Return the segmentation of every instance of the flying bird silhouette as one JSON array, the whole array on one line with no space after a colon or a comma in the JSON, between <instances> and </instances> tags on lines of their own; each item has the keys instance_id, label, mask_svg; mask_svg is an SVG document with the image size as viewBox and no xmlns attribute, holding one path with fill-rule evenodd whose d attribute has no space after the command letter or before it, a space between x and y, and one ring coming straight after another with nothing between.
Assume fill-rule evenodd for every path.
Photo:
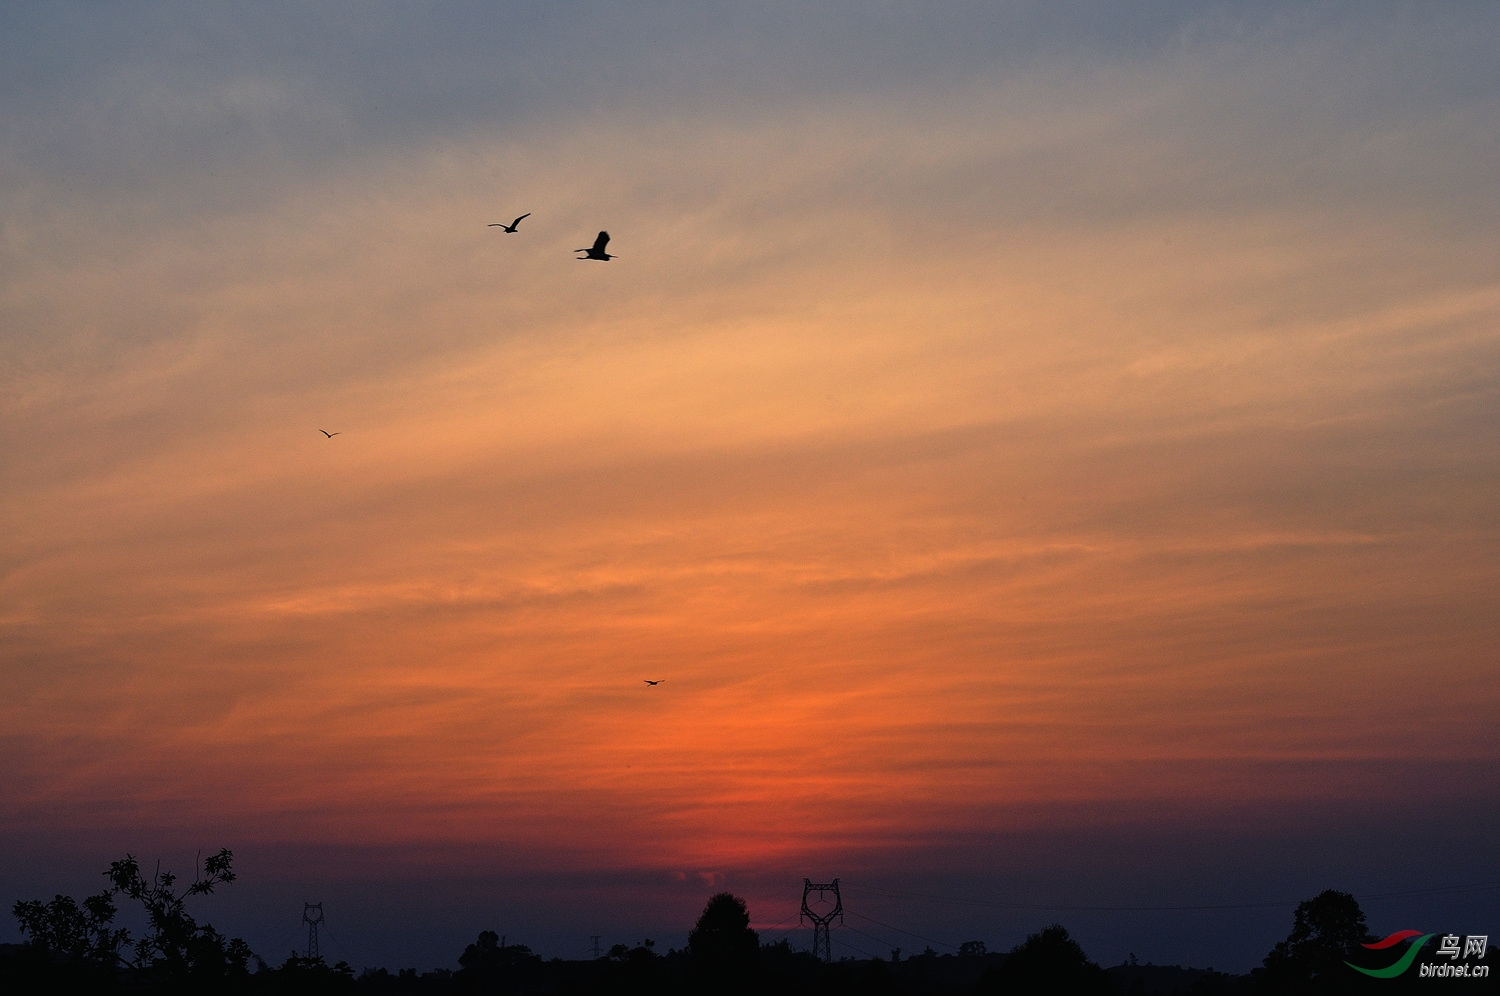
<instances>
[{"instance_id":1,"label":"flying bird silhouette","mask_svg":"<svg viewBox=\"0 0 1500 996\"><path fill-rule=\"evenodd\" d=\"M607 231L600 231L592 247L577 249L573 251L585 253L585 256L577 257L580 261L585 260L596 260L607 261L615 257L604 250L611 237Z\"/></svg>"},{"instance_id":2,"label":"flying bird silhouette","mask_svg":"<svg viewBox=\"0 0 1500 996\"><path fill-rule=\"evenodd\" d=\"M501 227L504 232L511 233L515 233L521 220L530 216L529 212L518 217L509 225L502 223L491 223L486 227Z\"/></svg>"},{"instance_id":3,"label":"flying bird silhouette","mask_svg":"<svg viewBox=\"0 0 1500 996\"><path fill-rule=\"evenodd\" d=\"M325 430L320 429L319 431L323 433L326 437L331 439L334 435L335 436L342 433L340 432L329 433Z\"/></svg>"},{"instance_id":4,"label":"flying bird silhouette","mask_svg":"<svg viewBox=\"0 0 1500 996\"><path fill-rule=\"evenodd\" d=\"M656 686L666 679L653 680L647 679L642 679L649 686Z\"/></svg>"}]
</instances>

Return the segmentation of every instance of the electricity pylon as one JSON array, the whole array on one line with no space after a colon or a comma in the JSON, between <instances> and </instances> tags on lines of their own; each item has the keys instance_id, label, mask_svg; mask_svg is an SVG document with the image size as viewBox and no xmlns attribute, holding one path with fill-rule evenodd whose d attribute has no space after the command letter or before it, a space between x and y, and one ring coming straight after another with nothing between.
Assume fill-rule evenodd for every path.
<instances>
[{"instance_id":1,"label":"electricity pylon","mask_svg":"<svg viewBox=\"0 0 1500 996\"><path fill-rule=\"evenodd\" d=\"M324 920L322 904L305 903L303 920L308 926L308 937L306 955L307 960L319 958L319 926Z\"/></svg>"},{"instance_id":2,"label":"electricity pylon","mask_svg":"<svg viewBox=\"0 0 1500 996\"><path fill-rule=\"evenodd\" d=\"M828 963L832 962L831 945L829 926L837 918L842 925L843 912L838 878L827 884L816 884L805 878L803 898L799 925L804 917L812 921L814 929L813 956ZM833 894L834 900L832 908L822 913L816 912L808 906L808 897L815 892L820 900L829 892Z\"/></svg>"}]
</instances>

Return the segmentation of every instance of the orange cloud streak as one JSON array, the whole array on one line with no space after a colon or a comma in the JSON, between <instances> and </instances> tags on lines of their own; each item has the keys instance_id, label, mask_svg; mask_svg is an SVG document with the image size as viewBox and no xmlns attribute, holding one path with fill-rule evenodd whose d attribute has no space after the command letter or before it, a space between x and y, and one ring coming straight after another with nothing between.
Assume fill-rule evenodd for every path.
<instances>
[{"instance_id":1,"label":"orange cloud streak","mask_svg":"<svg viewBox=\"0 0 1500 996\"><path fill-rule=\"evenodd\" d=\"M1459 792L1472 763L1493 764L1497 482L1493 386L1466 373L1494 359L1500 290L1453 261L1464 246L1410 234L1392 246L1387 219L1351 213L1310 220L1267 207L1223 215L1130 214L1122 220L964 213L945 176L1031 154L947 120L885 177L847 183L851 161L899 151L827 122L618 139L620 170L604 179L571 167L529 192L531 230L504 241L481 228L495 199L597 135L567 133L507 144L486 138L370 167L339 193L311 181L259 216L162 229L127 221L72 265L47 256L10 282L8 308L74 330L71 346L35 346L8 392L5 566L0 611L9 771L4 815L14 823L224 824L261 841L314 833L365 844L472 843L560 862L698 869L775 864L826 847L895 848L926 833L1028 826L1090 804L1189 810L1314 797ZM620 262L583 268L565 250L599 224L614 229ZM1459 768L1422 786L1392 785L1378 770L1387 759ZM802 158L733 166L771 135L805 143ZM1415 673L1438 679L1453 699L1409 697ZM927 206L897 219L883 204L899 195Z\"/></svg>"}]
</instances>

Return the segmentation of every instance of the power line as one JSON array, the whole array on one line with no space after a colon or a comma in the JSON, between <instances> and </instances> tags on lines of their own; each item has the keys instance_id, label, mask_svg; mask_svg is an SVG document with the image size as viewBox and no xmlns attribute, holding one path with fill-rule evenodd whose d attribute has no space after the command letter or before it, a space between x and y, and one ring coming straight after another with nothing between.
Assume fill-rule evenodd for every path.
<instances>
[{"instance_id":1,"label":"power line","mask_svg":"<svg viewBox=\"0 0 1500 996\"><path fill-rule=\"evenodd\" d=\"M799 918L800 914L795 912L788 915L778 922L767 927L762 928L762 932L774 930L790 922L795 918Z\"/></svg>"},{"instance_id":2,"label":"power line","mask_svg":"<svg viewBox=\"0 0 1500 996\"><path fill-rule=\"evenodd\" d=\"M302 929L300 925L288 935L284 935L289 942L279 946L292 954L296 955ZM262 957L262 961L266 960Z\"/></svg>"},{"instance_id":3,"label":"power line","mask_svg":"<svg viewBox=\"0 0 1500 996\"><path fill-rule=\"evenodd\" d=\"M853 882L855 888L887 898L1023 910L1062 912L1175 912L1243 910L1294 907L1300 904L1301 900L1286 900L1251 903L1166 906L1137 905L1125 906L1034 904L888 892ZM1366 901L1434 895L1451 895L1500 889L1500 882L1481 885L1448 887L1363 895L1359 897Z\"/></svg>"},{"instance_id":4,"label":"power line","mask_svg":"<svg viewBox=\"0 0 1500 996\"><path fill-rule=\"evenodd\" d=\"M897 932L920 939L927 943L934 944L957 951L958 946L931 938L881 922L865 915L847 910L847 914Z\"/></svg>"},{"instance_id":5,"label":"power line","mask_svg":"<svg viewBox=\"0 0 1500 996\"><path fill-rule=\"evenodd\" d=\"M1297 906L1300 901L1295 900L1232 904L1211 904L1172 906L1109 906L1007 903L1003 902L883 891L855 883L857 889L889 898L983 906L1012 909L1085 912L1175 912L1258 909ZM1470 893L1500 889L1500 882L1462 886L1453 886L1368 894L1362 897L1365 901L1435 895L1446 895ZM838 911L883 928L952 950L958 950L957 946L880 921L861 913L843 910L840 902ZM814 954L831 961L830 945L815 929ZM886 940L847 924L850 931L880 944L889 944ZM879 958L845 940L845 946L869 958ZM801 927L800 917L798 926L782 931L783 936ZM765 931L762 936L782 924L778 923Z\"/></svg>"},{"instance_id":6,"label":"power line","mask_svg":"<svg viewBox=\"0 0 1500 996\"><path fill-rule=\"evenodd\" d=\"M1480 885L1443 887L1434 889L1412 890L1379 894L1371 894L1363 897L1366 901L1393 898L1402 898L1431 895L1462 894L1500 889L1500 882Z\"/></svg>"},{"instance_id":7,"label":"power line","mask_svg":"<svg viewBox=\"0 0 1500 996\"><path fill-rule=\"evenodd\" d=\"M763 929L759 932L761 936L761 944L774 943L774 941L768 941L767 936L769 932L774 931L791 921L795 915L798 919L798 924L781 931L777 934L778 939L789 934L794 930L799 929L801 925L799 914L793 914L784 918L777 923Z\"/></svg>"},{"instance_id":8,"label":"power line","mask_svg":"<svg viewBox=\"0 0 1500 996\"><path fill-rule=\"evenodd\" d=\"M332 932L325 922L320 925L320 936L328 940L333 942L333 953L336 955L342 949L347 955L351 951L343 945L339 938L333 936Z\"/></svg>"},{"instance_id":9,"label":"power line","mask_svg":"<svg viewBox=\"0 0 1500 996\"><path fill-rule=\"evenodd\" d=\"M848 948L858 953L866 956L866 958L873 960L881 960L879 955L876 955L862 949L851 943L846 938L841 940L841 946ZM849 929L884 944L879 938L874 938L870 935L858 931L854 928L850 927Z\"/></svg>"},{"instance_id":10,"label":"power line","mask_svg":"<svg viewBox=\"0 0 1500 996\"><path fill-rule=\"evenodd\" d=\"M886 939L869 934L851 925L846 924L844 925L849 930L878 943L890 947L895 947Z\"/></svg>"}]
</instances>

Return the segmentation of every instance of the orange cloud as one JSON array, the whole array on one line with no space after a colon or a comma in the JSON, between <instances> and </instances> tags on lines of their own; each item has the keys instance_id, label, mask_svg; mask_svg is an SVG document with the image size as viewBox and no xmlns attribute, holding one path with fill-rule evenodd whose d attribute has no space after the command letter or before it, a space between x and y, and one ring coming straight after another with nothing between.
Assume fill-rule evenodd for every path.
<instances>
[{"instance_id":1,"label":"orange cloud","mask_svg":"<svg viewBox=\"0 0 1500 996\"><path fill-rule=\"evenodd\" d=\"M1500 296L1462 237L1399 230L1376 211L1308 217L1277 203L1185 211L1049 212L976 208L971 185L1047 154L1097 155L1117 130L1081 118L1008 139L1003 115L904 121L904 139L878 138L879 108L733 126L612 132L615 170L573 165L603 126L463 141L368 162L337 190L311 179L259 213L167 224L121 220L96 250L22 266L6 286L9 309L68 334L22 349L6 394L5 570L0 595L11 823L225 824L259 841L314 835L372 845L471 844L559 863L644 866L720 884L724 869L786 863L813 851L899 847L928 833L1003 830L1092 805L1160 809L1463 789L1442 766L1492 762L1496 476L1492 367ZM535 211L524 239L485 231L500 190ZM571 262L570 245L604 225L622 256L604 268ZM1387 758L1432 765L1426 785L1392 787L1375 769ZM1464 709L1407 694L1416 672L1439 676ZM1025 197L1066 201L1082 180L1031 178Z\"/></svg>"}]
</instances>

